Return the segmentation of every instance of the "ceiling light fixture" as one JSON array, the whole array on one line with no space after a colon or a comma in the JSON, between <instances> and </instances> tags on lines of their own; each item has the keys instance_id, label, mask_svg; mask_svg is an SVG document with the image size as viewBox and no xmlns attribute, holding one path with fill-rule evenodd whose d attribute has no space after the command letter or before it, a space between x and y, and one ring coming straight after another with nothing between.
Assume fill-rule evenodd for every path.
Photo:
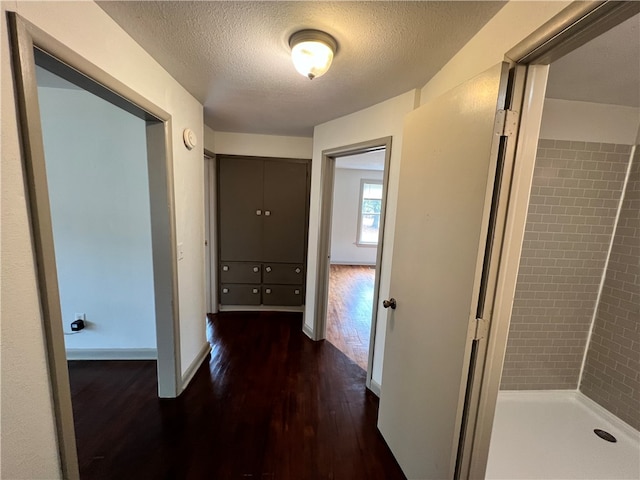
<instances>
[{"instance_id":1,"label":"ceiling light fixture","mask_svg":"<svg viewBox=\"0 0 640 480\"><path fill-rule=\"evenodd\" d=\"M316 30L304 30L294 33L289 40L289 44L291 48L292 60L297 71L311 80L321 76L328 71L337 50L337 42L332 36L324 32Z\"/></svg>"}]
</instances>

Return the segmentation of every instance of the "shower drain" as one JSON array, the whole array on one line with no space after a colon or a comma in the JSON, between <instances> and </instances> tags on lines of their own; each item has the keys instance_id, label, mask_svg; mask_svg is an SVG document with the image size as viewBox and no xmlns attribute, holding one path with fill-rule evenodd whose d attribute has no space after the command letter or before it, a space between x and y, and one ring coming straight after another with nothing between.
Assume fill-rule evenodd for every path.
<instances>
[{"instance_id":1,"label":"shower drain","mask_svg":"<svg viewBox=\"0 0 640 480\"><path fill-rule=\"evenodd\" d=\"M600 429L594 429L594 433L599 437L604 440L609 442L616 443L617 441L616 437L608 432Z\"/></svg>"}]
</instances>

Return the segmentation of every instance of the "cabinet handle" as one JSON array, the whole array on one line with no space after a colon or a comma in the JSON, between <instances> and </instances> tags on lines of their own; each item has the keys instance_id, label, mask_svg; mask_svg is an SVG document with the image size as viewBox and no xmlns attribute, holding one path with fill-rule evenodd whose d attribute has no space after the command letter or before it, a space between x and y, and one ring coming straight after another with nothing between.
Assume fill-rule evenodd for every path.
<instances>
[{"instance_id":1,"label":"cabinet handle","mask_svg":"<svg viewBox=\"0 0 640 480\"><path fill-rule=\"evenodd\" d=\"M223 271L227 271L229 270L229 266L226 265L225 264L222 268Z\"/></svg>"},{"instance_id":2,"label":"cabinet handle","mask_svg":"<svg viewBox=\"0 0 640 480\"><path fill-rule=\"evenodd\" d=\"M262 210L258 209L257 211L256 209L256 214L257 216L261 216L262 214Z\"/></svg>"},{"instance_id":3,"label":"cabinet handle","mask_svg":"<svg viewBox=\"0 0 640 480\"><path fill-rule=\"evenodd\" d=\"M268 265L265 269L266 272L268 273L272 271L272 268L269 266Z\"/></svg>"},{"instance_id":4,"label":"cabinet handle","mask_svg":"<svg viewBox=\"0 0 640 480\"><path fill-rule=\"evenodd\" d=\"M256 288L255 287L252 291L253 294L257 294L259 293L259 289Z\"/></svg>"},{"instance_id":5,"label":"cabinet handle","mask_svg":"<svg viewBox=\"0 0 640 480\"><path fill-rule=\"evenodd\" d=\"M299 289L295 289L294 292L295 295L300 295L300 291Z\"/></svg>"},{"instance_id":6,"label":"cabinet handle","mask_svg":"<svg viewBox=\"0 0 640 480\"><path fill-rule=\"evenodd\" d=\"M271 211L269 210L265 210L265 216L269 216L271 215Z\"/></svg>"},{"instance_id":7,"label":"cabinet handle","mask_svg":"<svg viewBox=\"0 0 640 480\"><path fill-rule=\"evenodd\" d=\"M253 272L255 273L259 272L259 268L258 266L254 266L253 268Z\"/></svg>"},{"instance_id":8,"label":"cabinet handle","mask_svg":"<svg viewBox=\"0 0 640 480\"><path fill-rule=\"evenodd\" d=\"M295 271L296 274L300 274L301 272L301 270L298 266L295 270Z\"/></svg>"},{"instance_id":9,"label":"cabinet handle","mask_svg":"<svg viewBox=\"0 0 640 480\"><path fill-rule=\"evenodd\" d=\"M265 293L267 294L271 294L271 289L267 288L266 290L265 288Z\"/></svg>"},{"instance_id":10,"label":"cabinet handle","mask_svg":"<svg viewBox=\"0 0 640 480\"><path fill-rule=\"evenodd\" d=\"M223 294L227 294L229 292L228 288L223 288L222 291Z\"/></svg>"}]
</instances>

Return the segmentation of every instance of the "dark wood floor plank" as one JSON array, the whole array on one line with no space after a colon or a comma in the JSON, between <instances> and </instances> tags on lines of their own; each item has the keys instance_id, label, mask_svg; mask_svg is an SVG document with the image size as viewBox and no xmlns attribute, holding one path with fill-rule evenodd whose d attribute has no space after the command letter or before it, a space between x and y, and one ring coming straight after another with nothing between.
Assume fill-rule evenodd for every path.
<instances>
[{"instance_id":1,"label":"dark wood floor plank","mask_svg":"<svg viewBox=\"0 0 640 480\"><path fill-rule=\"evenodd\" d=\"M270 479L287 480L344 479L391 480L405 478L376 427L378 399L364 387L365 372L328 342L313 342L301 333L301 314L264 313L227 313L209 317L208 336L213 348L210 357L198 370L190 386L177 400L159 400L156 395L156 364L152 361L70 361L69 366L81 475L86 480L119 479Z\"/></svg>"}]
</instances>

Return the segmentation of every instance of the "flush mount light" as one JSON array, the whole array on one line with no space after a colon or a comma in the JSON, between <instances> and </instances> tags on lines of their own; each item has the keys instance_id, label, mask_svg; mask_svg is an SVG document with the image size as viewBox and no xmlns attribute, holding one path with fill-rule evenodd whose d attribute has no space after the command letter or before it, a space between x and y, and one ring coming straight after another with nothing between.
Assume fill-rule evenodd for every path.
<instances>
[{"instance_id":1,"label":"flush mount light","mask_svg":"<svg viewBox=\"0 0 640 480\"><path fill-rule=\"evenodd\" d=\"M297 71L311 80L321 76L328 71L333 59L334 54L337 50L337 42L332 36L324 32L316 30L304 30L294 33L289 40L289 44L291 48L292 60Z\"/></svg>"}]
</instances>

